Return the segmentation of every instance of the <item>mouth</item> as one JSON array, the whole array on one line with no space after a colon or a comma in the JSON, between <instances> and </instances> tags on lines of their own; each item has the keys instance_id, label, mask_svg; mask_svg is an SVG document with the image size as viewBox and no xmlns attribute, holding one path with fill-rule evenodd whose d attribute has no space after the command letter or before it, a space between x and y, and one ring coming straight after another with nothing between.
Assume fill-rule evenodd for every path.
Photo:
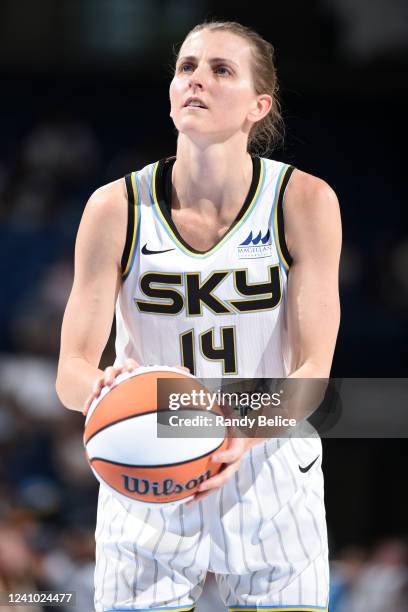
<instances>
[{"instance_id":1,"label":"mouth","mask_svg":"<svg viewBox=\"0 0 408 612\"><path fill-rule=\"evenodd\" d=\"M206 109L208 108L201 99L200 99L196 97L192 97L188 98L183 106L183 108L199 108Z\"/></svg>"}]
</instances>

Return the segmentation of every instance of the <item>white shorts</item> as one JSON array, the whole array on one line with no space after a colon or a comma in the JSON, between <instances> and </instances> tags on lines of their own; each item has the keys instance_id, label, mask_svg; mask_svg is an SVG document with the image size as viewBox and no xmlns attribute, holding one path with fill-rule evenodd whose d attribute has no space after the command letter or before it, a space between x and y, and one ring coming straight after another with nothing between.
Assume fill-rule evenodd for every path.
<instances>
[{"instance_id":1,"label":"white shorts","mask_svg":"<svg viewBox=\"0 0 408 612\"><path fill-rule=\"evenodd\" d=\"M96 535L95 612L155 610L192 611L202 591L207 571L215 572L222 599L229 611L247 610L308 612L318 610L326 611L328 603L328 553L321 465L322 452L320 438L275 439L258 444L243 456L239 470L229 482L217 492L189 506L182 505L154 509L131 505L121 501L104 488L100 489Z\"/></svg>"}]
</instances>

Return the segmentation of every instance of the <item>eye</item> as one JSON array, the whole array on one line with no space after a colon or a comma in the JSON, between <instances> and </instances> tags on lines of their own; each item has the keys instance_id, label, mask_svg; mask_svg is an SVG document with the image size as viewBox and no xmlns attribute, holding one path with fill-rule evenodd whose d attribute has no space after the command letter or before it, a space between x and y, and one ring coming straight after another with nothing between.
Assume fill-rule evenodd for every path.
<instances>
[{"instance_id":1,"label":"eye","mask_svg":"<svg viewBox=\"0 0 408 612\"><path fill-rule=\"evenodd\" d=\"M219 65L215 67L215 72L220 75L223 76L227 76L231 74L231 72L229 68L228 68L224 65Z\"/></svg>"},{"instance_id":2,"label":"eye","mask_svg":"<svg viewBox=\"0 0 408 612\"><path fill-rule=\"evenodd\" d=\"M179 66L179 71L182 72L189 72L189 71L194 69L194 67L192 63L186 62Z\"/></svg>"}]
</instances>

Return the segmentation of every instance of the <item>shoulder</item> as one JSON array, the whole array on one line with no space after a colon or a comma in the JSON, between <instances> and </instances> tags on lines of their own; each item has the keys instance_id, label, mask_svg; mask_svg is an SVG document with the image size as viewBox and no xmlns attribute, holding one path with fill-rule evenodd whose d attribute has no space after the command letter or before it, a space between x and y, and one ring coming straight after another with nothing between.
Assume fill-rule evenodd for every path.
<instances>
[{"instance_id":1,"label":"shoulder","mask_svg":"<svg viewBox=\"0 0 408 612\"><path fill-rule=\"evenodd\" d=\"M100 187L93 192L89 198L84 211L82 222L91 223L97 232L121 230L127 223L127 206L128 198L125 179L121 178Z\"/></svg>"},{"instance_id":2,"label":"shoulder","mask_svg":"<svg viewBox=\"0 0 408 612\"><path fill-rule=\"evenodd\" d=\"M125 180L126 179L122 178L98 187L91 195L87 203L87 209L95 216L110 213L113 215L119 215L121 210L127 202L127 192Z\"/></svg>"},{"instance_id":3,"label":"shoulder","mask_svg":"<svg viewBox=\"0 0 408 612\"><path fill-rule=\"evenodd\" d=\"M85 206L78 232L77 245L82 251L91 251L95 257L99 258L109 256L118 261L122 254L125 243L128 217L127 194L125 179L123 178L101 186L92 193Z\"/></svg>"},{"instance_id":4,"label":"shoulder","mask_svg":"<svg viewBox=\"0 0 408 612\"><path fill-rule=\"evenodd\" d=\"M336 193L328 183L317 177L302 171L295 169L286 187L283 204L287 245L290 253L296 260L296 254L306 244L317 246L321 245L325 248L335 248L341 238L341 227L339 203Z\"/></svg>"},{"instance_id":5,"label":"shoulder","mask_svg":"<svg viewBox=\"0 0 408 612\"><path fill-rule=\"evenodd\" d=\"M337 196L335 192L329 184L320 178L297 169L295 168L286 189L284 203L285 213L296 209L299 214L312 213L318 214L322 208L332 210L333 212L339 209L339 204Z\"/></svg>"}]
</instances>

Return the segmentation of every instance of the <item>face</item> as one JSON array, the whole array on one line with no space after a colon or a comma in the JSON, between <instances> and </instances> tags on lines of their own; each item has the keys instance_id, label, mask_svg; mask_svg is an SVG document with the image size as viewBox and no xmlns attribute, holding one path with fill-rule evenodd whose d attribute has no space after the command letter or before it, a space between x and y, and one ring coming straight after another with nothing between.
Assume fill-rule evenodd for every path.
<instances>
[{"instance_id":1,"label":"face","mask_svg":"<svg viewBox=\"0 0 408 612\"><path fill-rule=\"evenodd\" d=\"M267 95L258 96L254 90L251 67L251 58L252 52L250 44L243 37L224 31L214 32L202 30L188 37L182 45L176 67L175 74L170 87L171 116L179 132L203 143L223 140L239 132L246 138L253 123L266 115L271 105L271 97Z\"/></svg>"}]
</instances>

